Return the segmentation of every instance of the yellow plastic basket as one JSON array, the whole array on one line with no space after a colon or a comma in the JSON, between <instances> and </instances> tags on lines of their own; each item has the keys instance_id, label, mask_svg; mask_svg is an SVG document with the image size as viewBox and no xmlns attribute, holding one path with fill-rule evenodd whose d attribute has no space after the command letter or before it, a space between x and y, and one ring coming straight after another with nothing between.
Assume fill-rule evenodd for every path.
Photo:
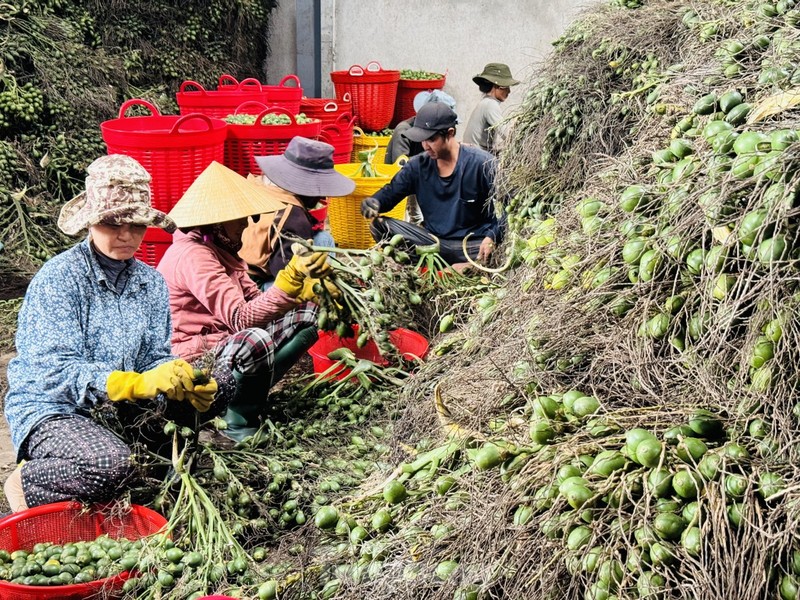
<instances>
[{"instance_id":1,"label":"yellow plastic basket","mask_svg":"<svg viewBox=\"0 0 800 600\"><path fill-rule=\"evenodd\" d=\"M362 200L377 193L383 186L387 184L402 166L399 162L391 165L373 163L373 167L380 176L376 177L356 177L363 163L335 164L334 168L340 173L354 180L356 184L355 190L348 196L330 198L328 205L328 216L331 232L338 247L357 249L364 249L372 247L375 243L369 229L369 221L361 215L360 208ZM406 207L406 199L402 199L392 210L382 214L397 219L404 219Z\"/></svg>"},{"instance_id":2,"label":"yellow plastic basket","mask_svg":"<svg viewBox=\"0 0 800 600\"><path fill-rule=\"evenodd\" d=\"M360 127L354 127L353 132L353 149L351 155L351 160L353 163L360 162L358 158L358 152L365 150L371 150L378 147L373 161L376 164L384 164L388 145L392 136L381 136L367 135Z\"/></svg>"}]
</instances>

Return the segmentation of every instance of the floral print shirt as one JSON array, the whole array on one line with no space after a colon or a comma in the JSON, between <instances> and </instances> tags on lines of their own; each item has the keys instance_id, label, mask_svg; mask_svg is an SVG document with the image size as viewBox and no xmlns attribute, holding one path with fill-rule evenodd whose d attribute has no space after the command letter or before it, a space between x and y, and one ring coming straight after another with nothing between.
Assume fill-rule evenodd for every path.
<instances>
[{"instance_id":1,"label":"floral print shirt","mask_svg":"<svg viewBox=\"0 0 800 600\"><path fill-rule=\"evenodd\" d=\"M8 391L5 401L5 414L17 454L33 428L48 417L74 413L88 415L97 402L105 399L106 379L113 370L142 372L173 359L170 350L171 322L168 291L162 276L152 268L137 260L128 268L129 278L121 293L117 293L100 266L88 239L46 262L30 283L19 314L16 341L17 354L8 365Z\"/></svg>"}]
</instances>

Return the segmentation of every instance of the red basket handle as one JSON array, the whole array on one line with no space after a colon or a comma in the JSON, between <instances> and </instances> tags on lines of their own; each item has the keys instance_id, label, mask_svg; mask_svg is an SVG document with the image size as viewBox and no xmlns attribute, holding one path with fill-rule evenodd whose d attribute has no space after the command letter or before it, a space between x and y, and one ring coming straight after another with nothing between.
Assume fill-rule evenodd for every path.
<instances>
[{"instance_id":1,"label":"red basket handle","mask_svg":"<svg viewBox=\"0 0 800 600\"><path fill-rule=\"evenodd\" d=\"M342 102L351 102L351 95L349 91L344 93L341 99Z\"/></svg>"},{"instance_id":2,"label":"red basket handle","mask_svg":"<svg viewBox=\"0 0 800 600\"><path fill-rule=\"evenodd\" d=\"M355 121L355 117L348 112L344 112L338 116L334 123L341 126L339 122L341 121L345 129L348 129L353 126Z\"/></svg>"},{"instance_id":3,"label":"red basket handle","mask_svg":"<svg viewBox=\"0 0 800 600\"><path fill-rule=\"evenodd\" d=\"M264 117L268 114L283 114L289 116L290 120L290 126L296 126L297 124L295 116L290 111L283 107L279 106L273 106L268 108L258 115L255 122L252 126L260 126L264 127L273 126L275 125L263 125L261 122Z\"/></svg>"},{"instance_id":4,"label":"red basket handle","mask_svg":"<svg viewBox=\"0 0 800 600\"><path fill-rule=\"evenodd\" d=\"M238 89L243 90L249 87L257 87L258 91L262 91L262 86L261 82L257 79L253 78L247 78L241 81Z\"/></svg>"},{"instance_id":5,"label":"red basket handle","mask_svg":"<svg viewBox=\"0 0 800 600\"><path fill-rule=\"evenodd\" d=\"M243 108L249 106L257 106L261 112L269 107L265 104L255 100L250 100L242 103L236 108L233 114L238 115ZM245 113L248 114L253 114L251 113Z\"/></svg>"},{"instance_id":6,"label":"red basket handle","mask_svg":"<svg viewBox=\"0 0 800 600\"><path fill-rule=\"evenodd\" d=\"M239 86L238 80L234 77L228 74L222 74L218 80L218 86L220 87L232 85L235 86Z\"/></svg>"},{"instance_id":7,"label":"red basket handle","mask_svg":"<svg viewBox=\"0 0 800 600\"><path fill-rule=\"evenodd\" d=\"M383 70L383 69L381 65L378 61L370 61L366 66L365 70L369 72L378 72Z\"/></svg>"},{"instance_id":8,"label":"red basket handle","mask_svg":"<svg viewBox=\"0 0 800 600\"><path fill-rule=\"evenodd\" d=\"M197 88L201 92L205 94L206 92L205 88L199 83L191 80L187 80L182 83L179 91L182 93L186 91L186 86L193 86Z\"/></svg>"},{"instance_id":9,"label":"red basket handle","mask_svg":"<svg viewBox=\"0 0 800 600\"><path fill-rule=\"evenodd\" d=\"M337 136L342 135L342 131L338 125L332 123L322 126L321 130L320 135L325 134L327 138L330 135L335 135Z\"/></svg>"},{"instance_id":10,"label":"red basket handle","mask_svg":"<svg viewBox=\"0 0 800 600\"><path fill-rule=\"evenodd\" d=\"M200 119L204 121L208 126L208 131L211 131L213 128L213 124L210 118L206 115L199 113L191 113L193 114L186 115L177 120L170 131L170 135L179 133L180 126L189 120L194 119Z\"/></svg>"},{"instance_id":11,"label":"red basket handle","mask_svg":"<svg viewBox=\"0 0 800 600\"><path fill-rule=\"evenodd\" d=\"M157 107L151 103L145 100L141 99L130 99L122 104L120 108L119 114L118 118L124 118L127 111L131 106L143 106L152 112L151 116L160 116L160 113Z\"/></svg>"},{"instance_id":12,"label":"red basket handle","mask_svg":"<svg viewBox=\"0 0 800 600\"><path fill-rule=\"evenodd\" d=\"M331 101L324 105L323 110L325 112L334 112L338 111L338 105L335 101Z\"/></svg>"},{"instance_id":13,"label":"red basket handle","mask_svg":"<svg viewBox=\"0 0 800 600\"><path fill-rule=\"evenodd\" d=\"M291 74L283 77L279 82L278 86L283 86L288 81L295 81L295 87L300 87L300 81L297 75Z\"/></svg>"},{"instance_id":14,"label":"red basket handle","mask_svg":"<svg viewBox=\"0 0 800 600\"><path fill-rule=\"evenodd\" d=\"M352 65L348 71L348 74L352 76L363 76L364 74L364 68L359 65Z\"/></svg>"},{"instance_id":15,"label":"red basket handle","mask_svg":"<svg viewBox=\"0 0 800 600\"><path fill-rule=\"evenodd\" d=\"M328 125L321 128L320 132L317 136L318 140L325 142L333 146L333 135L340 135L340 133L336 127L332 125Z\"/></svg>"}]
</instances>

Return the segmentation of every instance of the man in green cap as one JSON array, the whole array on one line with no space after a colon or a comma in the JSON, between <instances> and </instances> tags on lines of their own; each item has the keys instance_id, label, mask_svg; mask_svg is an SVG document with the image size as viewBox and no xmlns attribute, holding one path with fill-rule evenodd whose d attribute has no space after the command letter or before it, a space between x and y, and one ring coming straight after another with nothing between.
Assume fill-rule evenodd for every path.
<instances>
[{"instance_id":1,"label":"man in green cap","mask_svg":"<svg viewBox=\"0 0 800 600\"><path fill-rule=\"evenodd\" d=\"M473 111L464 130L463 141L477 146L486 151L497 154L504 138L504 131L500 124L502 117L500 106L508 97L511 87L518 85L519 81L513 78L508 65L500 63L489 63L484 68L482 72L472 78L484 95L482 99Z\"/></svg>"}]
</instances>

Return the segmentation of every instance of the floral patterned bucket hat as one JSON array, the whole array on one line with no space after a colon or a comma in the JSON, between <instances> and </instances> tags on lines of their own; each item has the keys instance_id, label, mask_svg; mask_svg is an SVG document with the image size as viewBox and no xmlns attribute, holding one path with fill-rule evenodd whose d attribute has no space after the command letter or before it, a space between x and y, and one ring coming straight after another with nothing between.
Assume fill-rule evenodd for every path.
<instances>
[{"instance_id":1,"label":"floral patterned bucket hat","mask_svg":"<svg viewBox=\"0 0 800 600\"><path fill-rule=\"evenodd\" d=\"M176 227L174 222L167 214L152 207L151 203L150 174L134 159L126 155L114 154L98 158L87 167L87 176L85 182L85 190L62 207L58 220L58 227L67 235L76 235L89 227L100 223L121 224L132 224L159 227L172 234Z\"/></svg>"}]
</instances>

